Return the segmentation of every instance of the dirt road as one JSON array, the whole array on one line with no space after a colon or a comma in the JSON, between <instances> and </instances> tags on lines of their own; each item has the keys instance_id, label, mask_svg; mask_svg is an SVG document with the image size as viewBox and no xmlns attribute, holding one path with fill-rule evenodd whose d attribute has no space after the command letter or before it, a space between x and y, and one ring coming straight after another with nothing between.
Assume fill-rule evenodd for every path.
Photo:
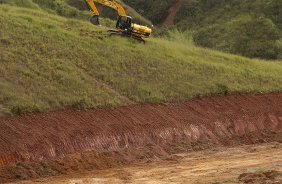
<instances>
[{"instance_id":1,"label":"dirt road","mask_svg":"<svg viewBox=\"0 0 282 184\"><path fill-rule=\"evenodd\" d=\"M205 151L196 152L185 154L173 155L171 158L164 161L157 161L150 163L144 163L132 166L122 168L110 169L92 172L76 174L58 177L21 182L16 184L38 184L42 183L51 184L122 184L126 183L143 184L178 184L187 183L191 184L195 183L222 183L229 184L240 183L238 178L240 174L249 172L258 173L265 171L282 171L282 143L271 143L269 144L265 144L248 146L244 146L233 148L221 148ZM278 175L272 182L277 184L282 182L282 175ZM260 178L253 178L256 183L260 183L254 179L262 179Z\"/></svg>"}]
</instances>

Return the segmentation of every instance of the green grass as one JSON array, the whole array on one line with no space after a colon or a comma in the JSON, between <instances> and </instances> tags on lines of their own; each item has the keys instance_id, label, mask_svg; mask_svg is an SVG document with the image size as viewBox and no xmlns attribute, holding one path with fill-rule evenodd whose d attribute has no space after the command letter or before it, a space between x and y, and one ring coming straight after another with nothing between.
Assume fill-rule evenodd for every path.
<instances>
[{"instance_id":1,"label":"green grass","mask_svg":"<svg viewBox=\"0 0 282 184\"><path fill-rule=\"evenodd\" d=\"M199 48L189 44L153 38L144 45L125 38L107 37L105 28L98 28L91 25L87 22L75 19L69 19L47 13L39 9L20 8L7 5L0 5L0 86L0 113L7 113L18 114L28 111L41 111L66 107L87 108L124 105L131 103L158 103L170 101L180 101L198 97L214 95L222 95L234 93L265 93L282 90L282 66L280 61L253 60L242 57Z\"/></svg>"},{"instance_id":2,"label":"green grass","mask_svg":"<svg viewBox=\"0 0 282 184\"><path fill-rule=\"evenodd\" d=\"M164 29L158 30L154 32L154 36L159 38L163 38L170 41L184 44L188 46L192 46L194 45L193 36L194 33L190 31L181 31L176 28L171 28L173 29Z\"/></svg>"}]
</instances>

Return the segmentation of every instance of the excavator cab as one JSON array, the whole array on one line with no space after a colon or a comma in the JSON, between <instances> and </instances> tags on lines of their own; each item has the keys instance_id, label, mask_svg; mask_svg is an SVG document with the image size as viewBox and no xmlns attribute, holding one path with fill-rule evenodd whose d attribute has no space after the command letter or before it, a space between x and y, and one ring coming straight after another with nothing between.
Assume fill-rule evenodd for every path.
<instances>
[{"instance_id":1,"label":"excavator cab","mask_svg":"<svg viewBox=\"0 0 282 184\"><path fill-rule=\"evenodd\" d=\"M126 30L130 30L132 25L132 17L128 16L119 16L118 20L117 21L116 28L119 29Z\"/></svg>"}]
</instances>

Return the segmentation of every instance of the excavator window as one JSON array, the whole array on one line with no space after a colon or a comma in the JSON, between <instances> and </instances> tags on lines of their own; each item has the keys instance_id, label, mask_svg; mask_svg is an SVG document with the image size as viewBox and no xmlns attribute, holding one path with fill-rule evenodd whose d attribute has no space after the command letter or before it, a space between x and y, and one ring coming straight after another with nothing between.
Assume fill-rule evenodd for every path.
<instances>
[{"instance_id":1,"label":"excavator window","mask_svg":"<svg viewBox=\"0 0 282 184\"><path fill-rule=\"evenodd\" d=\"M123 30L131 28L132 20L132 18L128 16L120 16L118 19L117 23L116 28L123 29Z\"/></svg>"}]
</instances>

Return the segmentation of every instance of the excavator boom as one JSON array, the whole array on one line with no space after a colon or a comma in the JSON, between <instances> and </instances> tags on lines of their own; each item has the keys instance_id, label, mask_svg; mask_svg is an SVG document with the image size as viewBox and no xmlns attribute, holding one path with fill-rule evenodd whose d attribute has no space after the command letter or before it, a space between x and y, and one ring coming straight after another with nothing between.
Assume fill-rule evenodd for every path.
<instances>
[{"instance_id":1,"label":"excavator boom","mask_svg":"<svg viewBox=\"0 0 282 184\"><path fill-rule=\"evenodd\" d=\"M91 16L99 16L99 12L96 7L94 3L94 2L104 5L113 9L117 11L120 17L121 16L127 16L125 11L123 7L115 1L113 0L86 0L87 4L90 6L91 12Z\"/></svg>"}]
</instances>

